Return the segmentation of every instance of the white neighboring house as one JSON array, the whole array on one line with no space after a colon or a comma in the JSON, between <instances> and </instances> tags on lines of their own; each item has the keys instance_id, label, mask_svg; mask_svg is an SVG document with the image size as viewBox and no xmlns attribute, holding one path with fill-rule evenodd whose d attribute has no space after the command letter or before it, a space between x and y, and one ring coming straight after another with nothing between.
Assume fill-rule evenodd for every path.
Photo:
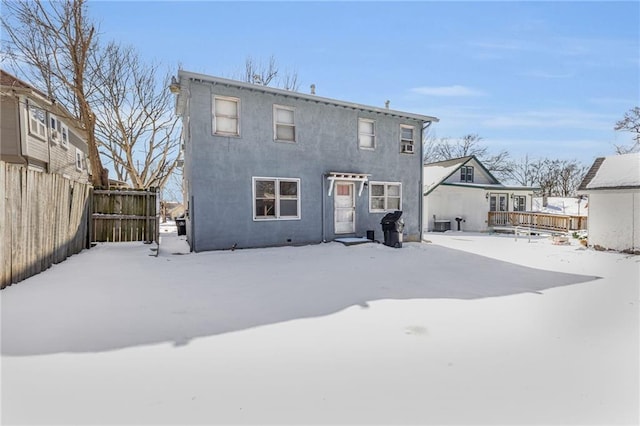
<instances>
[{"instance_id":1,"label":"white neighboring house","mask_svg":"<svg viewBox=\"0 0 640 426\"><path fill-rule=\"evenodd\" d=\"M607 249L632 252L636 253L640 252L640 153L628 154L597 158L583 180L579 188L579 193L588 195L589 199L588 222L588 241L590 246Z\"/></svg>"},{"instance_id":2,"label":"white neighboring house","mask_svg":"<svg viewBox=\"0 0 640 426\"><path fill-rule=\"evenodd\" d=\"M426 164L424 166L423 206L424 212L423 227L424 231L435 231L458 230L458 224L463 231L482 232L489 230L488 215L490 211L502 212L525 211L531 211L533 194L539 188L516 186L507 186L500 183L480 161L473 155L454 159Z\"/></svg>"}]
</instances>

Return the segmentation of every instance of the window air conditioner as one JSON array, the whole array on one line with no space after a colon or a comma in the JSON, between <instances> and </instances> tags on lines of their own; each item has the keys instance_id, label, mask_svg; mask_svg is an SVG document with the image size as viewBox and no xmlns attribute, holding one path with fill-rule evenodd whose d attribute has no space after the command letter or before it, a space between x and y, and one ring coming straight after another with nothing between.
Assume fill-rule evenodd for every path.
<instances>
[{"instance_id":1,"label":"window air conditioner","mask_svg":"<svg viewBox=\"0 0 640 426\"><path fill-rule=\"evenodd\" d=\"M51 131L51 136L52 140L57 141L59 140L59 134L57 130L53 129Z\"/></svg>"},{"instance_id":2,"label":"window air conditioner","mask_svg":"<svg viewBox=\"0 0 640 426\"><path fill-rule=\"evenodd\" d=\"M405 153L414 153L414 148L413 144L403 144L402 148L402 152Z\"/></svg>"}]
</instances>

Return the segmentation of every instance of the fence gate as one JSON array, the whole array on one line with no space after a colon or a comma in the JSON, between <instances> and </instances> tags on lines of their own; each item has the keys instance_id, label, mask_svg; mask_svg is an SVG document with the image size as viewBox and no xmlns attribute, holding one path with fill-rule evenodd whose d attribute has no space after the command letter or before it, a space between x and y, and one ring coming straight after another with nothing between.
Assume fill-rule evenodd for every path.
<instances>
[{"instance_id":1,"label":"fence gate","mask_svg":"<svg viewBox=\"0 0 640 426\"><path fill-rule=\"evenodd\" d=\"M124 242L131 241L158 242L159 232L159 193L157 189L153 188L149 190L94 190L92 200L92 215L91 242Z\"/></svg>"}]
</instances>

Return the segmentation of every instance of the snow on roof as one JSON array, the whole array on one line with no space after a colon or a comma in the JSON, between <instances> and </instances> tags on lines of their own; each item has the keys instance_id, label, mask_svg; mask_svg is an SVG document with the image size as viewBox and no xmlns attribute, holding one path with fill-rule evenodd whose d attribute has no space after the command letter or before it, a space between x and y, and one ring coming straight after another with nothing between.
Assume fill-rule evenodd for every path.
<instances>
[{"instance_id":1,"label":"snow on roof","mask_svg":"<svg viewBox=\"0 0 640 426\"><path fill-rule=\"evenodd\" d=\"M430 166L424 168L424 191L429 192L432 188L436 186L453 173L459 168L459 164L455 164L447 166Z\"/></svg>"},{"instance_id":2,"label":"snow on roof","mask_svg":"<svg viewBox=\"0 0 640 426\"><path fill-rule=\"evenodd\" d=\"M598 189L603 189L608 188L612 189L635 188L640 188L640 153L632 153L601 158L596 159L580 187L581 190Z\"/></svg>"}]
</instances>

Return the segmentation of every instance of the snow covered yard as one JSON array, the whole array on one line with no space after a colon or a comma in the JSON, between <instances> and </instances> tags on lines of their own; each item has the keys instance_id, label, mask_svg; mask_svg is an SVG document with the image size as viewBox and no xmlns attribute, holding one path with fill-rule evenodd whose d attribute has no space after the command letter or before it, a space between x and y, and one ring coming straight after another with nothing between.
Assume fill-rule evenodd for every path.
<instances>
[{"instance_id":1,"label":"snow covered yard","mask_svg":"<svg viewBox=\"0 0 640 426\"><path fill-rule=\"evenodd\" d=\"M579 245L555 246L548 239L464 233L427 234L428 244L411 243L399 250L372 243L348 247L335 243L307 246L189 254L183 237L164 232L158 257L153 256L152 246L136 243L102 244L0 293L2 312L2 424L512 424L638 424L640 257L582 249Z\"/></svg>"}]
</instances>

